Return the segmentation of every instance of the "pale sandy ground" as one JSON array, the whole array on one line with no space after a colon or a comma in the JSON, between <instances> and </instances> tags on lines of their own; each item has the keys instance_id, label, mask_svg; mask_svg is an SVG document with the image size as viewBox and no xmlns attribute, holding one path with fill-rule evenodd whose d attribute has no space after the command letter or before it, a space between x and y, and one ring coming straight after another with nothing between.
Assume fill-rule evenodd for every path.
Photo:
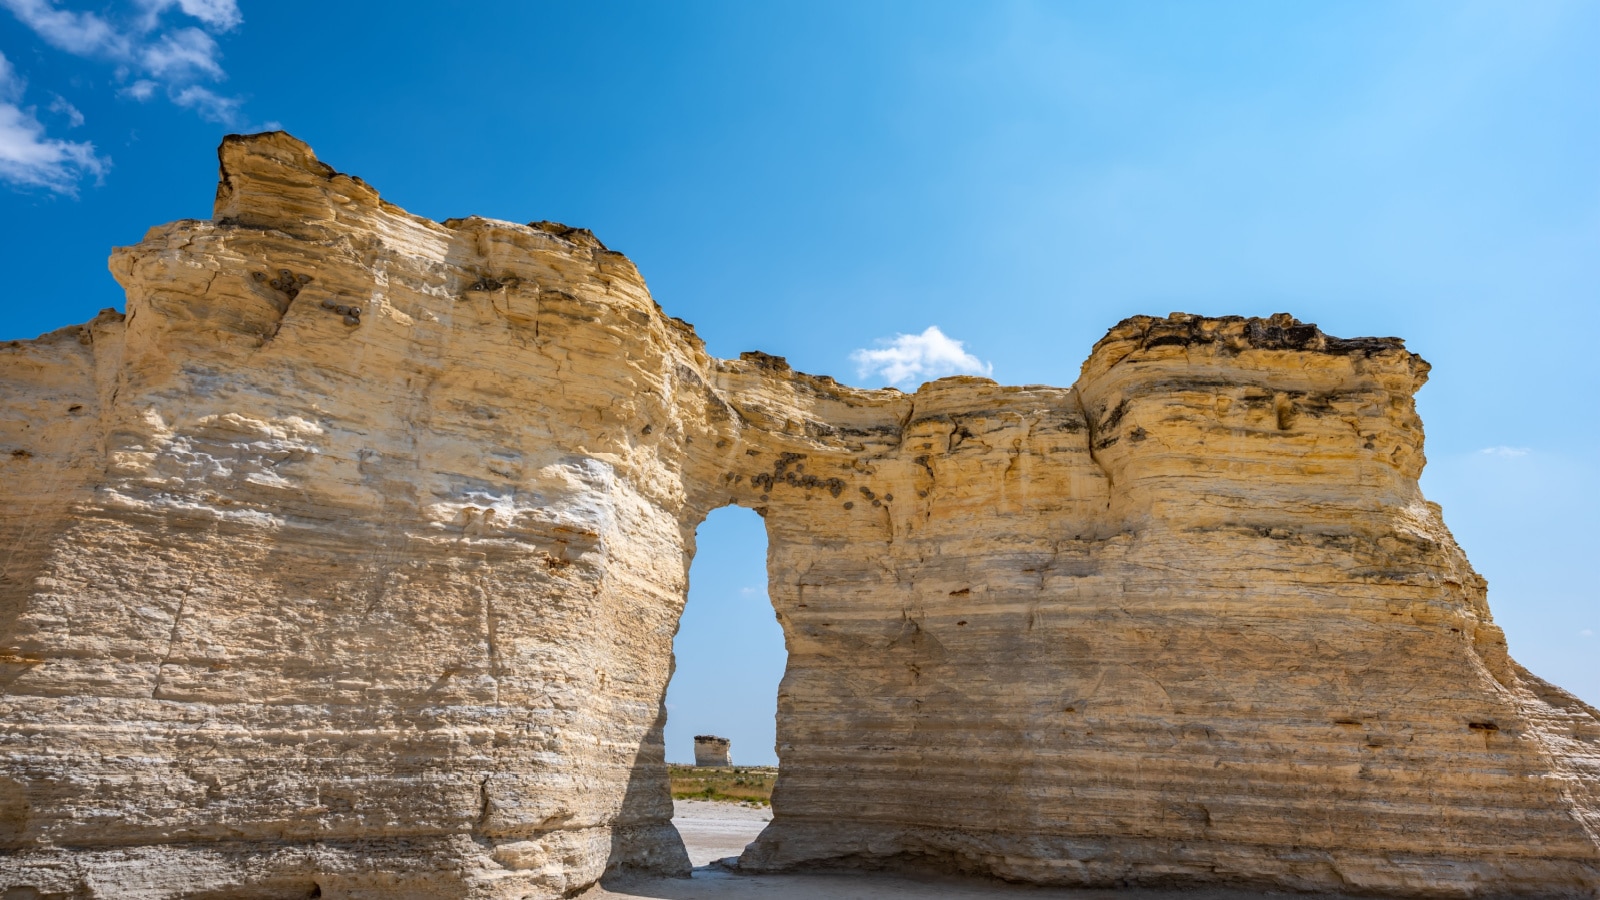
<instances>
[{"instance_id":1,"label":"pale sandy ground","mask_svg":"<svg viewBox=\"0 0 1600 900\"><path fill-rule=\"evenodd\" d=\"M740 855L772 818L771 807L754 808L733 803L699 800L675 800L673 821L684 841L692 864L701 867L721 858Z\"/></svg>"},{"instance_id":2,"label":"pale sandy ground","mask_svg":"<svg viewBox=\"0 0 1600 900\"><path fill-rule=\"evenodd\" d=\"M753 900L916 900L921 897L942 900L1212 900L1260 900L1269 896L1310 900L1307 895L1221 891L1172 892L1137 890L1048 890L984 880L935 877L911 877L878 873L829 873L769 875L740 875L708 866L712 861L739 854L771 818L771 811L709 801L676 801L674 820L696 868L691 879L655 878L610 878L581 896L581 900L720 900L749 897Z\"/></svg>"}]
</instances>

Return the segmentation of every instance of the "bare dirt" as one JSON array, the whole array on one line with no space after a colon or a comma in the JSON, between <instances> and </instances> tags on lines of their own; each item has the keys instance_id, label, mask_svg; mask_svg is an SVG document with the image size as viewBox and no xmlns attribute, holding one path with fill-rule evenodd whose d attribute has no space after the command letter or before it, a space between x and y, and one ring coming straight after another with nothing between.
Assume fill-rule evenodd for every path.
<instances>
[{"instance_id":1,"label":"bare dirt","mask_svg":"<svg viewBox=\"0 0 1600 900\"><path fill-rule=\"evenodd\" d=\"M683 839L692 864L697 867L703 867L719 859L738 856L772 818L771 807L756 807L728 802L675 799L673 823Z\"/></svg>"}]
</instances>

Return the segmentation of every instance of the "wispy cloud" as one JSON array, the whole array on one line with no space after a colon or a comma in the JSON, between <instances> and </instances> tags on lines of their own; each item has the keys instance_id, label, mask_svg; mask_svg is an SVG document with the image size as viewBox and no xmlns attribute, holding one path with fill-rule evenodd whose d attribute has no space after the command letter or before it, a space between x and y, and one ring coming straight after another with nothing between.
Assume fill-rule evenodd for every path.
<instances>
[{"instance_id":1,"label":"wispy cloud","mask_svg":"<svg viewBox=\"0 0 1600 900\"><path fill-rule=\"evenodd\" d=\"M192 85L173 94L170 99L178 106L195 110L202 118L225 125L231 125L239 120L239 108L242 102L239 98L220 95L202 86Z\"/></svg>"},{"instance_id":2,"label":"wispy cloud","mask_svg":"<svg viewBox=\"0 0 1600 900\"><path fill-rule=\"evenodd\" d=\"M878 339L876 349L857 349L850 355L861 378L879 376L892 385L905 385L957 374L992 376L992 364L982 360L964 349L964 342L950 338L936 326L930 326L920 334L897 334L892 338Z\"/></svg>"},{"instance_id":3,"label":"wispy cloud","mask_svg":"<svg viewBox=\"0 0 1600 900\"><path fill-rule=\"evenodd\" d=\"M132 82L118 91L119 95L126 96L139 101L146 101L152 98L159 86L156 82L146 79L142 79Z\"/></svg>"},{"instance_id":4,"label":"wispy cloud","mask_svg":"<svg viewBox=\"0 0 1600 900\"><path fill-rule=\"evenodd\" d=\"M144 102L163 92L174 105L192 110L204 119L238 129L245 127L241 98L224 94L209 85L226 79L219 46L212 34L230 31L243 23L237 0L127 0L89 12L60 7L57 0L0 0L0 7L8 10L47 45L74 56L113 65L117 96ZM75 194L75 184L86 175L102 176L107 162L96 154L92 144L50 139L33 109L18 106L19 86L4 97L7 105L0 108L0 180L27 187L44 187L62 193ZM47 109L64 117L69 128L83 126L85 117L73 104L58 95ZM12 85L21 85L7 67L6 74ZM169 24L170 14L188 18Z\"/></svg>"},{"instance_id":5,"label":"wispy cloud","mask_svg":"<svg viewBox=\"0 0 1600 900\"><path fill-rule=\"evenodd\" d=\"M1495 446L1481 449L1477 452L1481 455L1493 456L1505 458L1513 458L1527 456L1532 452L1529 448L1525 448L1506 446Z\"/></svg>"},{"instance_id":6,"label":"wispy cloud","mask_svg":"<svg viewBox=\"0 0 1600 900\"><path fill-rule=\"evenodd\" d=\"M1589 637L1593 637L1594 633L1593 629L1584 629L1579 632L1580 636L1588 638Z\"/></svg>"},{"instance_id":7,"label":"wispy cloud","mask_svg":"<svg viewBox=\"0 0 1600 900\"><path fill-rule=\"evenodd\" d=\"M199 82L219 82L228 76L222 69L222 52L211 33L228 32L244 21L236 0L137 0L119 16L106 12L63 10L52 0L0 0L0 4L50 46L75 56L115 64L118 82L127 82L117 93L135 99L150 99L162 87L172 102L229 127L240 126L242 99L222 95ZM166 13L175 10L198 24L166 25Z\"/></svg>"},{"instance_id":8,"label":"wispy cloud","mask_svg":"<svg viewBox=\"0 0 1600 900\"><path fill-rule=\"evenodd\" d=\"M75 197L78 185L84 177L102 177L111 162L97 153L93 144L49 138L34 109L20 106L26 85L14 72L8 60L0 54L0 179L19 187L40 188ZM74 107L57 97L73 125L81 124L83 118Z\"/></svg>"},{"instance_id":9,"label":"wispy cloud","mask_svg":"<svg viewBox=\"0 0 1600 900\"><path fill-rule=\"evenodd\" d=\"M75 128L84 124L85 119L82 113L74 105L58 94L52 94L53 98L47 109L51 112L66 118L69 128Z\"/></svg>"},{"instance_id":10,"label":"wispy cloud","mask_svg":"<svg viewBox=\"0 0 1600 900\"><path fill-rule=\"evenodd\" d=\"M203 76L217 81L226 77L219 61L220 51L216 41L201 29L190 27L157 36L137 49L138 61L142 70L157 78L171 82L178 82Z\"/></svg>"},{"instance_id":11,"label":"wispy cloud","mask_svg":"<svg viewBox=\"0 0 1600 900\"><path fill-rule=\"evenodd\" d=\"M0 0L21 22L54 47L79 56L103 55L119 58L131 57L131 42L128 36L121 33L105 19L94 13L56 9L51 0Z\"/></svg>"},{"instance_id":12,"label":"wispy cloud","mask_svg":"<svg viewBox=\"0 0 1600 900\"><path fill-rule=\"evenodd\" d=\"M170 8L177 7L184 13L219 31L228 31L242 23L242 16L238 8L236 0L139 0L140 6L144 9L147 21L151 23L150 28L158 20L161 13Z\"/></svg>"}]
</instances>

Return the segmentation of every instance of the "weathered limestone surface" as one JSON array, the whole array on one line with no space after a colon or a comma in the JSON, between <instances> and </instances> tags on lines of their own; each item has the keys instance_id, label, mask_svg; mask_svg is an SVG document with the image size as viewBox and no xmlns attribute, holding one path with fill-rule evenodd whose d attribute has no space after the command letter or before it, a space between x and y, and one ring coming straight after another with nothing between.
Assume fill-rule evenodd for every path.
<instances>
[{"instance_id":1,"label":"weathered limestone surface","mask_svg":"<svg viewBox=\"0 0 1600 900\"><path fill-rule=\"evenodd\" d=\"M697 735L694 739L695 766L727 767L733 765L731 757L731 743L730 739L709 735Z\"/></svg>"},{"instance_id":2,"label":"weathered limestone surface","mask_svg":"<svg viewBox=\"0 0 1600 900\"><path fill-rule=\"evenodd\" d=\"M758 353L721 361L652 302L635 267L582 230L471 219L435 223L400 211L282 133L226 141L214 220L164 225L111 258L129 312L0 348L0 885L22 896L120 898L497 898L561 896L618 865L684 872L661 755L662 704L697 523L729 502L758 509L768 523L770 590L791 654L779 699L780 775L772 824L742 860L749 869L921 862L1044 884L1240 884L1409 896L1594 896L1600 892L1600 714L1511 661L1476 576L1416 483L1424 458L1412 397L1428 368L1396 339L1337 340L1290 319L1133 318L1111 329L1069 390L947 378L911 394L851 389Z\"/></svg>"}]
</instances>

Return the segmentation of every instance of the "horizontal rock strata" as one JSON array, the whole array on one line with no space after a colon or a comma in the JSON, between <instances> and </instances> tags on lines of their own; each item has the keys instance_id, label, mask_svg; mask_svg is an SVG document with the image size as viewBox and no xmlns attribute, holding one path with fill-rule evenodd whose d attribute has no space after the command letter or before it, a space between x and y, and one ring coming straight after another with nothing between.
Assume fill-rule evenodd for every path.
<instances>
[{"instance_id":1,"label":"horizontal rock strata","mask_svg":"<svg viewBox=\"0 0 1600 900\"><path fill-rule=\"evenodd\" d=\"M1050 885L1239 885L1413 896L1595 896L1600 884L1600 714L1512 662L1477 577L1419 488L1423 434L1411 400L1429 368L1395 339L1336 340L1290 318L1130 318L1097 343L1074 388L1002 387L982 378L941 379L912 394L851 389L758 352L723 361L654 304L634 266L581 229L470 218L437 223L404 213L285 134L227 140L214 219L165 225L111 258L128 311L0 349L0 888L44 897L507 898L562 896L620 865L684 873L663 763L662 703L697 525L712 508L739 503L766 517L771 590L790 653L779 701L780 775L772 824L741 860L744 868L925 864Z\"/></svg>"},{"instance_id":2,"label":"horizontal rock strata","mask_svg":"<svg viewBox=\"0 0 1600 900\"><path fill-rule=\"evenodd\" d=\"M731 741L725 738L707 735L694 737L695 766L728 767L733 765L731 757Z\"/></svg>"}]
</instances>

